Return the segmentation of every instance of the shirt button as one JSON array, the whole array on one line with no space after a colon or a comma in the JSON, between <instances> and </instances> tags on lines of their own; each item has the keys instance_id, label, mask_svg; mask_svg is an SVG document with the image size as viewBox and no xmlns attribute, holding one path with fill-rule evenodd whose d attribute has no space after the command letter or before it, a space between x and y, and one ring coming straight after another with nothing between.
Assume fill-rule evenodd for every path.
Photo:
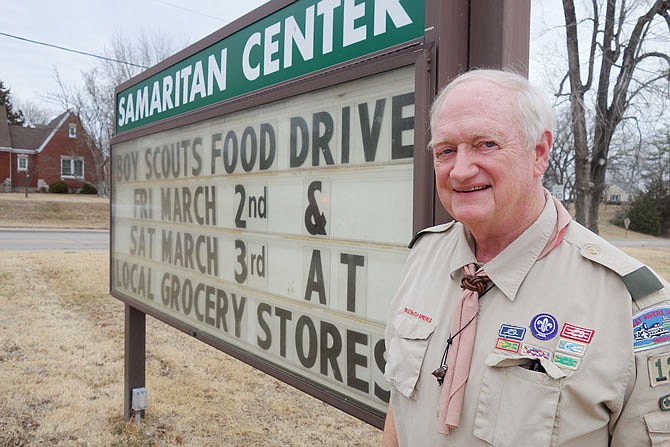
<instances>
[{"instance_id":1,"label":"shirt button","mask_svg":"<svg viewBox=\"0 0 670 447\"><path fill-rule=\"evenodd\" d=\"M600 249L596 246L590 246L587 248L587 252L592 255L596 255L600 253Z\"/></svg>"}]
</instances>

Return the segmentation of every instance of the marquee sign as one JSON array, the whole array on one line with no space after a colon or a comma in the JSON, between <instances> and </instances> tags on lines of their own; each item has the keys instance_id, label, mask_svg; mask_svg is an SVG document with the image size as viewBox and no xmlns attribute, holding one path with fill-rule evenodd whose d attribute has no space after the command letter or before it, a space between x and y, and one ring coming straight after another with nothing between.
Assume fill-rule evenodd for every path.
<instances>
[{"instance_id":1,"label":"marquee sign","mask_svg":"<svg viewBox=\"0 0 670 447\"><path fill-rule=\"evenodd\" d=\"M414 69L410 66L214 119L116 144L113 155L113 202L112 293L181 322L315 384L377 412L384 413L390 392L382 374L385 366L383 334L389 302L395 291L407 253L405 246L412 232L412 182L414 122Z\"/></svg>"}]
</instances>

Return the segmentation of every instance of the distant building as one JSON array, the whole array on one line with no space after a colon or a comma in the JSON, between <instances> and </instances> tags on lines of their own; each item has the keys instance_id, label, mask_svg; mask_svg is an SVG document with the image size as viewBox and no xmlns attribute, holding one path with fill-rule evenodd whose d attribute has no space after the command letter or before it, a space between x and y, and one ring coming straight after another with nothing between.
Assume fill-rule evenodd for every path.
<instances>
[{"instance_id":1,"label":"distant building","mask_svg":"<svg viewBox=\"0 0 670 447\"><path fill-rule=\"evenodd\" d=\"M45 126L29 127L8 124L6 106L0 106L0 191L23 191L27 187L32 191L48 189L49 185L62 180L67 183L71 191L75 192L82 188L85 182L95 184L95 175L96 169L93 155L86 142L90 140L79 119L73 112L66 111Z\"/></svg>"},{"instance_id":2,"label":"distant building","mask_svg":"<svg viewBox=\"0 0 670 447\"><path fill-rule=\"evenodd\" d=\"M604 192L603 201L608 204L623 204L628 203L632 201L634 197L634 192L630 190L630 187L624 187L619 184L612 182L613 183L608 183Z\"/></svg>"}]
</instances>

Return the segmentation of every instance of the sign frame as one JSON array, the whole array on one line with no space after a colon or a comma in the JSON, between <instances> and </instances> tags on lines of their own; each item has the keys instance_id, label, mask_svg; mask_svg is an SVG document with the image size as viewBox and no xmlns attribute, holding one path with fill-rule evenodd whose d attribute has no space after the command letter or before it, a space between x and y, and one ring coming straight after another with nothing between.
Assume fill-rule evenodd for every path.
<instances>
[{"instance_id":1,"label":"sign frame","mask_svg":"<svg viewBox=\"0 0 670 447\"><path fill-rule=\"evenodd\" d=\"M279 84L206 107L194 112L188 112L115 135L113 141L115 145L126 141L241 111L258 106L350 82L403 67L414 66L426 67L419 62L425 56L421 49L423 39L416 39ZM126 365L126 396L137 386L143 386L145 378L138 370L142 361L145 336L142 316L147 314L224 352L286 383L378 428L382 428L385 414L354 401L349 398L303 377L298 376L265 359L223 341L207 333L199 331L185 322L166 314L157 311L150 306L113 288L114 269L113 256L110 252L110 290L112 295L125 303L127 308L126 335L131 341L126 344L127 358L134 358L135 365ZM245 26L294 2L281 0L271 2L210 36L186 50L179 53L117 88L117 93L161 71L193 53L211 45L214 41L236 32ZM126 417L130 414L126 403ZM115 231L110 231L111 239ZM112 195L116 189L112 186ZM114 247L113 238L110 246ZM134 327L128 322L135 322Z\"/></svg>"}]
</instances>

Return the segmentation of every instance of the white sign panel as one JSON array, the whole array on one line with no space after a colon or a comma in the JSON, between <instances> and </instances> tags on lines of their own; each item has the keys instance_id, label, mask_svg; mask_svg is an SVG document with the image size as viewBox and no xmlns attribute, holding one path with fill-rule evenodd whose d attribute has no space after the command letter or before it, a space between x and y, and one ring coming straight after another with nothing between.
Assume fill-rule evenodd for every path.
<instances>
[{"instance_id":1,"label":"white sign panel","mask_svg":"<svg viewBox=\"0 0 670 447\"><path fill-rule=\"evenodd\" d=\"M380 412L386 411L388 387L384 380L383 334L389 302L398 284L412 231L414 100L414 67L408 67L210 120L117 144L113 151L112 250L112 292L140 303L290 372Z\"/></svg>"}]
</instances>

